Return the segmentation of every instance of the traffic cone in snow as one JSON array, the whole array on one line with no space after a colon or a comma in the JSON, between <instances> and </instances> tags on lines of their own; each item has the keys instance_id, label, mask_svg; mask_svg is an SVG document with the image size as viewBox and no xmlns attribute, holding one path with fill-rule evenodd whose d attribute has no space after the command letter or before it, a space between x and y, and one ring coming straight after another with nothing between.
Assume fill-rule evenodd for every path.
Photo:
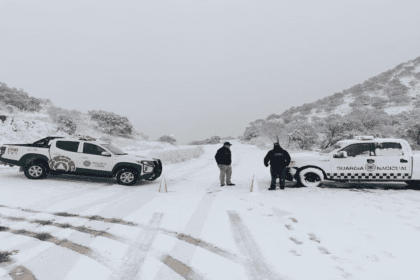
<instances>
[{"instance_id":1,"label":"traffic cone in snow","mask_svg":"<svg viewBox=\"0 0 420 280\"><path fill-rule=\"evenodd\" d=\"M250 192L257 193L259 193L259 188L258 184L257 179L255 176L254 174L251 186Z\"/></svg>"},{"instance_id":2,"label":"traffic cone in snow","mask_svg":"<svg viewBox=\"0 0 420 280\"><path fill-rule=\"evenodd\" d=\"M163 175L159 189L159 192L166 192L167 194L167 186L166 181L164 176ZM162 186L164 185L165 191L164 191Z\"/></svg>"}]
</instances>

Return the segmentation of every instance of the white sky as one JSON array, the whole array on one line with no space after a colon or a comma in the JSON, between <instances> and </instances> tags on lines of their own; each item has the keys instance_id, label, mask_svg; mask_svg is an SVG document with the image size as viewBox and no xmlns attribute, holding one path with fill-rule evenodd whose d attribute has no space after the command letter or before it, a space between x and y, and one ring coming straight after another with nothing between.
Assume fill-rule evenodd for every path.
<instances>
[{"instance_id":1,"label":"white sky","mask_svg":"<svg viewBox=\"0 0 420 280\"><path fill-rule=\"evenodd\" d=\"M420 56L420 1L416 0L291 1L269 0L222 0L122 1L0 0L0 80L10 87L22 88L32 96L51 99L57 106L86 112L91 109L110 111L127 116L136 128L155 139L164 134L173 134L180 144L215 136L241 135L248 123L258 118L265 118L272 113L279 114L290 107L313 101L350 87L406 61Z\"/></svg>"}]
</instances>

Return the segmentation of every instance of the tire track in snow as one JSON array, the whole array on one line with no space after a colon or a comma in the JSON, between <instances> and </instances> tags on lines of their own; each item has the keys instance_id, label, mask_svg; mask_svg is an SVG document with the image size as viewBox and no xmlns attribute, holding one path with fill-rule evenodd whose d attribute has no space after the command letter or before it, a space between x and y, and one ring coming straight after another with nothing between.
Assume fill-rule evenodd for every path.
<instances>
[{"instance_id":1,"label":"tire track in snow","mask_svg":"<svg viewBox=\"0 0 420 280\"><path fill-rule=\"evenodd\" d=\"M49 242L61 247L71 250L79 254L84 255L97 262L109 268L108 260L102 256L95 256L93 250L88 247L72 242L66 239L59 239L45 232L41 233L36 232L32 232L24 229L18 229L12 230L3 227L1 231L6 231L16 235L22 235L30 237L38 240L44 242Z\"/></svg>"},{"instance_id":2,"label":"tire track in snow","mask_svg":"<svg viewBox=\"0 0 420 280\"><path fill-rule=\"evenodd\" d=\"M12 277L13 280L37 280L37 279L30 270L23 266L18 266L9 273L10 277Z\"/></svg>"},{"instance_id":3,"label":"tire track in snow","mask_svg":"<svg viewBox=\"0 0 420 280\"><path fill-rule=\"evenodd\" d=\"M271 271L270 267L265 263L264 258L257 243L253 238L251 233L245 225L242 220L238 213L234 211L228 211L228 215L230 220L232 232L235 241L240 251L246 258L246 263L245 268L250 279L260 280L258 279L277 280L282 278L277 275Z\"/></svg>"},{"instance_id":4,"label":"tire track in snow","mask_svg":"<svg viewBox=\"0 0 420 280\"><path fill-rule=\"evenodd\" d=\"M67 217L74 217L81 218L89 220L101 221L106 223L119 224L121 225L139 228L150 231L158 231L159 233L167 235L190 244L201 248L211 252L236 263L240 265L244 265L244 260L239 257L212 244L190 236L186 234L167 230L157 227L151 227L148 225L144 225L136 224L132 222L125 221L121 219L111 218L105 218L97 215L93 216L79 216L78 214L74 214L65 212L61 212L57 213L48 213L56 216ZM99 234L102 231L98 231L98 235L109 238L129 244L129 242L124 238L123 238L109 234ZM12 207L0 205L2 207L19 210L26 212L38 213L42 213L42 212L29 209L21 209L16 207ZM87 228L77 227L70 226L69 228L82 232L86 233L95 234L94 230L90 230L93 232L87 232ZM0 214L3 218L14 220L25 220L24 218L16 217L5 216ZM64 224L54 223L50 225L64 228ZM210 198L210 200L213 201L214 197ZM204 198L207 200L208 198Z\"/></svg>"},{"instance_id":5,"label":"tire track in snow","mask_svg":"<svg viewBox=\"0 0 420 280\"><path fill-rule=\"evenodd\" d=\"M196 236L200 236L201 233L206 221L206 219L216 197L204 195L198 204L198 205L193 214L186 225L184 229L185 232L188 232ZM188 262L190 262L194 255L197 246L197 239L193 239L186 235L181 235L177 234L177 238L183 242L177 242L171 250L171 255L177 255L179 259L181 257ZM188 264L176 260L177 262L172 261L173 257L167 255L170 257L165 256L164 259L169 267L173 270L178 273L183 273L185 274L178 274L186 279L204 279L200 276L190 268L189 269ZM185 246L184 242L194 245L193 247L189 246ZM191 275L184 273L187 270L191 271ZM187 278L189 277L193 277L193 275L200 278Z\"/></svg>"},{"instance_id":6,"label":"tire track in snow","mask_svg":"<svg viewBox=\"0 0 420 280\"><path fill-rule=\"evenodd\" d=\"M29 220L24 218L7 216L0 214L0 218L6 219L14 221L24 221L41 225L47 225L62 228L66 228L70 229L95 236L99 236L115 240L124 241L124 239L111 234L104 231L95 230L90 228L86 228L85 226L78 226L76 227L69 224L55 223L52 222L48 220L49 221L41 220Z\"/></svg>"},{"instance_id":7,"label":"tire track in snow","mask_svg":"<svg viewBox=\"0 0 420 280\"><path fill-rule=\"evenodd\" d=\"M180 240L184 241L188 243L204 249L220 256L230 260L238 264L243 265L244 261L240 258L228 252L218 248L208 243L203 241L184 234L177 234L176 238Z\"/></svg>"},{"instance_id":8,"label":"tire track in snow","mask_svg":"<svg viewBox=\"0 0 420 280\"><path fill-rule=\"evenodd\" d=\"M54 243L54 244L71 250L77 253L90 257L91 252L92 252L90 248L71 242L66 239L61 240L54 237L47 233L38 233L29 231L22 229L18 230L11 230L10 232L17 235L23 235L37 239L41 241L49 242Z\"/></svg>"},{"instance_id":9,"label":"tire track in snow","mask_svg":"<svg viewBox=\"0 0 420 280\"><path fill-rule=\"evenodd\" d=\"M198 280L205 279L202 277L191 268L185 264L176 259L175 259L169 255L165 255L161 257L161 261L175 272L185 279L188 280Z\"/></svg>"},{"instance_id":10,"label":"tire track in snow","mask_svg":"<svg viewBox=\"0 0 420 280\"><path fill-rule=\"evenodd\" d=\"M136 279L138 274L147 255L150 249L158 234L157 229L161 223L163 219L163 213L155 213L148 223L147 227L154 230L147 231L138 235L135 239L130 245L124 258L125 262L113 273L109 279L120 279L129 280Z\"/></svg>"}]
</instances>

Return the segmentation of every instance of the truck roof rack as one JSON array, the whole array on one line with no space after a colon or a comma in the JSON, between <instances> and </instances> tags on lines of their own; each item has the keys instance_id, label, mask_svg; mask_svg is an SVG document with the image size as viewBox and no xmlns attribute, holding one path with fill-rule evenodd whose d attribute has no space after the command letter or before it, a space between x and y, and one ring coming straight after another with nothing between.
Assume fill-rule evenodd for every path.
<instances>
[{"instance_id":1,"label":"truck roof rack","mask_svg":"<svg viewBox=\"0 0 420 280\"><path fill-rule=\"evenodd\" d=\"M354 136L354 139L357 140L373 140L374 138L374 136Z\"/></svg>"}]
</instances>

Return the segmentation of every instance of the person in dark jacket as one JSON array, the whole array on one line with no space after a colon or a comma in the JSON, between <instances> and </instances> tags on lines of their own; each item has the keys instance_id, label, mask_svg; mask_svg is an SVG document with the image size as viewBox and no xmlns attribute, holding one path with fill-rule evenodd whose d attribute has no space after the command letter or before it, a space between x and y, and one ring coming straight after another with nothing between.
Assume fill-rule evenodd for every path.
<instances>
[{"instance_id":1,"label":"person in dark jacket","mask_svg":"<svg viewBox=\"0 0 420 280\"><path fill-rule=\"evenodd\" d=\"M232 144L228 142L225 142L222 148L220 148L217 152L215 156L216 161L220 170L220 181L222 188L225 184L225 176L226 178L226 183L228 186L232 186L236 185L232 183L231 180L232 169L231 164L231 154L230 147Z\"/></svg>"},{"instance_id":2,"label":"person in dark jacket","mask_svg":"<svg viewBox=\"0 0 420 280\"><path fill-rule=\"evenodd\" d=\"M271 175L272 181L271 179L271 184L269 190L276 190L276 181L279 176L280 184L280 189L284 189L285 185L285 174L286 168L290 163L291 159L289 153L280 146L279 143L274 143L274 148L268 152L264 159L264 164L267 168L269 164L271 165L270 169Z\"/></svg>"}]
</instances>

